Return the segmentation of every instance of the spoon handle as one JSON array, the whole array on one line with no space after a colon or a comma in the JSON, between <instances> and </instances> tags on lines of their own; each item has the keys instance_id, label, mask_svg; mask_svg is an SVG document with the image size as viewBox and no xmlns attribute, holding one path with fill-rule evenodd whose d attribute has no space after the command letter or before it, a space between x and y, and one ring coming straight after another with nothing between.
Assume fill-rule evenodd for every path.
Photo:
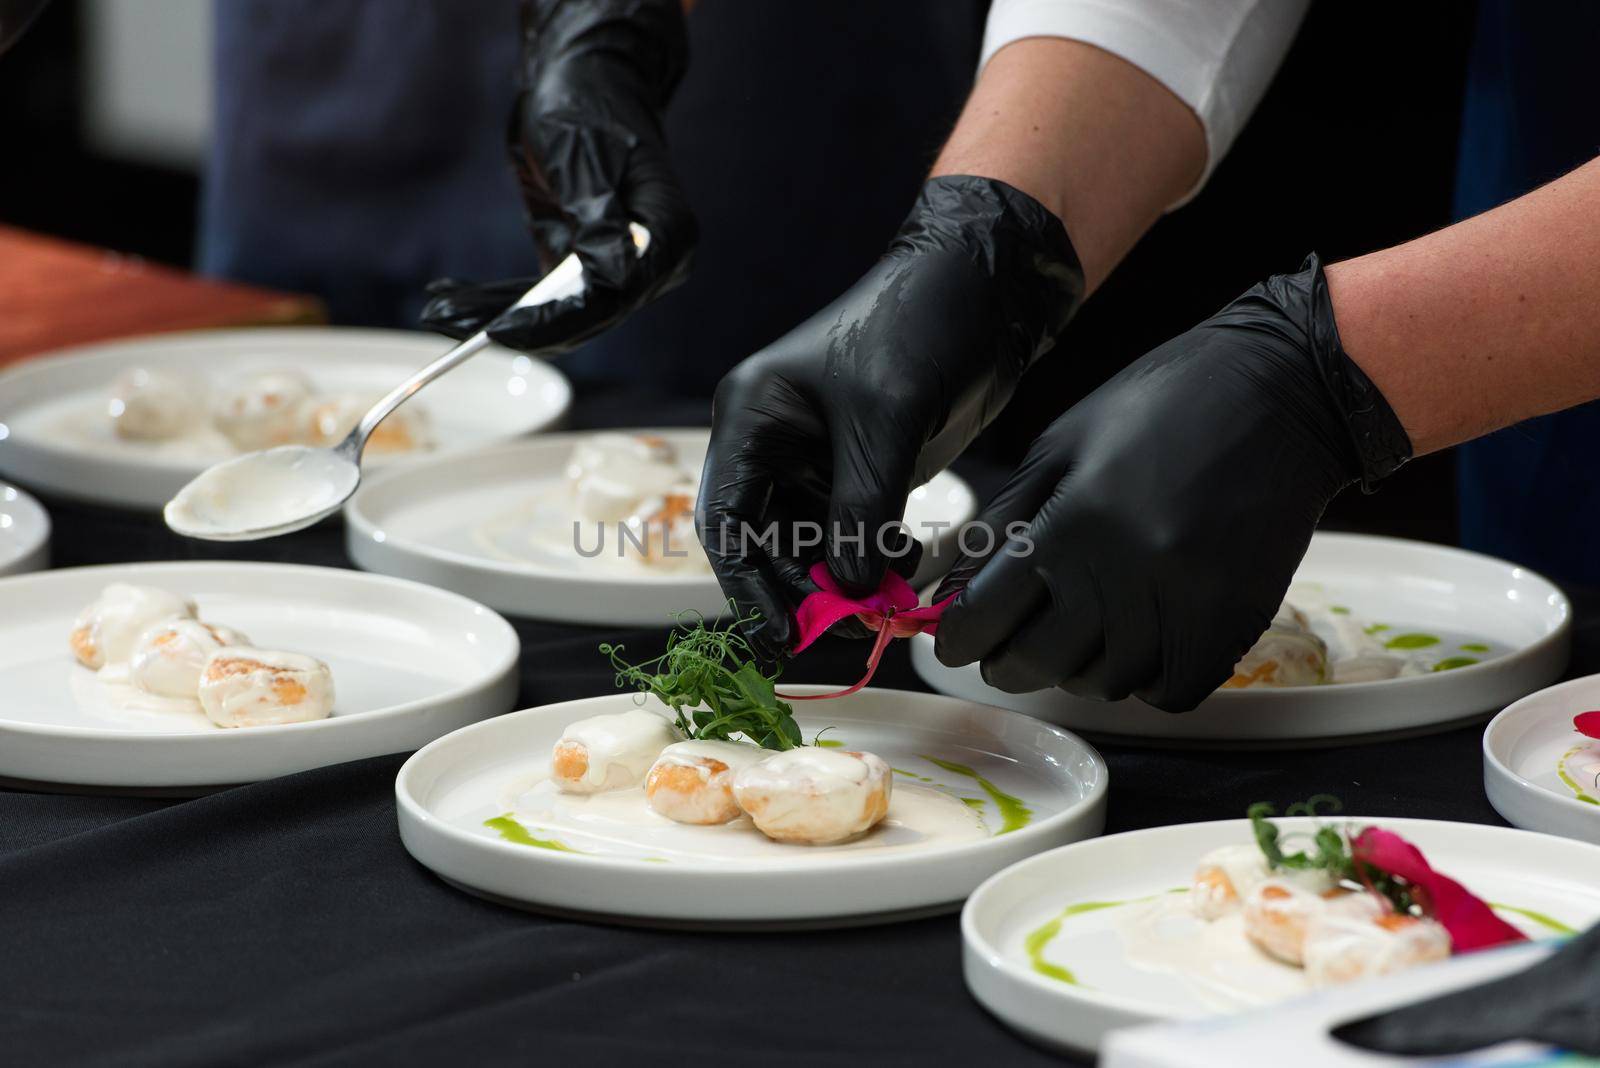
<instances>
[{"instance_id":1,"label":"spoon handle","mask_svg":"<svg viewBox=\"0 0 1600 1068\"><path fill-rule=\"evenodd\" d=\"M480 330L419 370L376 402L336 450L357 463L367 439L380 422L420 389L488 347L492 342L486 332ZM569 254L515 303L513 307L538 305L565 297L582 290L582 268L576 254Z\"/></svg>"}]
</instances>

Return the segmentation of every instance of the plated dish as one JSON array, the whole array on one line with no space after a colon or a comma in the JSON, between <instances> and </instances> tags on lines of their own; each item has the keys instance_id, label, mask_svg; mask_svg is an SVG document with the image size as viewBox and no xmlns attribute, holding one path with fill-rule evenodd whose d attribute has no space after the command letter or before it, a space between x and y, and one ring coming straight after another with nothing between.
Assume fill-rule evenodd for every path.
<instances>
[{"instance_id":1,"label":"plated dish","mask_svg":"<svg viewBox=\"0 0 1600 1068\"><path fill-rule=\"evenodd\" d=\"M348 551L362 568L436 584L516 615L570 622L615 625L659 625L685 609L716 617L727 607L693 531L693 507L707 440L706 430L646 430L638 431L551 435L454 458L423 458L365 481L346 508ZM904 521L928 548L917 581L930 582L954 559L954 532L975 514L976 502L966 483L945 471L911 493Z\"/></svg>"},{"instance_id":2,"label":"plated dish","mask_svg":"<svg viewBox=\"0 0 1600 1068\"><path fill-rule=\"evenodd\" d=\"M531 709L459 730L418 752L402 769L396 784L402 840L418 861L471 892L524 907L653 925L707 927L836 926L951 910L987 874L1041 849L1098 833L1103 823L1107 773L1097 753L1068 732L1005 711L938 696L869 689L838 700L795 704L792 723L803 745L763 752L742 736L730 744L689 740L673 709L653 696L623 693ZM829 687L793 687L798 694L826 693ZM573 761L574 742L585 745L584 760Z\"/></svg>"},{"instance_id":3,"label":"plated dish","mask_svg":"<svg viewBox=\"0 0 1600 1068\"><path fill-rule=\"evenodd\" d=\"M375 398L441 353L448 343L432 335L403 331L289 327L185 332L87 346L34 358L0 375L0 472L53 493L96 502L143 508L159 507L193 477L212 464L252 450L286 444L336 445ZM368 463L475 446L542 430L559 420L570 403L570 386L553 367L501 350L491 350L460 368L385 420L368 442Z\"/></svg>"},{"instance_id":4,"label":"plated dish","mask_svg":"<svg viewBox=\"0 0 1600 1068\"><path fill-rule=\"evenodd\" d=\"M1600 844L1600 727L1595 711L1600 708L1600 676L1588 676L1549 687L1512 704L1492 720L1483 736L1484 786L1489 799L1499 813L1515 826Z\"/></svg>"},{"instance_id":5,"label":"plated dish","mask_svg":"<svg viewBox=\"0 0 1600 1068\"><path fill-rule=\"evenodd\" d=\"M34 498L16 487L0 481L0 576L15 574L41 569L48 563L51 526L48 514Z\"/></svg>"},{"instance_id":6,"label":"plated dish","mask_svg":"<svg viewBox=\"0 0 1600 1068\"><path fill-rule=\"evenodd\" d=\"M1191 1019L1265 1006L1317 988L1357 982L1514 941L1564 936L1600 919L1600 848L1520 831L1463 823L1342 816L1270 820L1279 862L1261 849L1260 823L1245 819L1157 828L1079 843L1022 862L985 883L970 898L963 912L964 968L969 987L980 1002L1014 1026L1054 1044L1093 1050L1109 1030L1162 1019ZM1324 865L1321 858L1341 849L1344 860Z\"/></svg>"},{"instance_id":7,"label":"plated dish","mask_svg":"<svg viewBox=\"0 0 1600 1068\"><path fill-rule=\"evenodd\" d=\"M1133 739L1304 744L1327 739L1446 729L1502 706L1558 677L1567 663L1571 606L1550 581L1517 565L1457 549L1391 538L1319 532L1315 535L1277 619L1224 686L1193 711L1175 717L1134 699L1108 703L1081 700L1058 690L1022 695L1005 694L985 684L976 665L951 670L938 663L930 636L913 638L912 660L919 675L939 691L1016 709L1079 730Z\"/></svg>"},{"instance_id":8,"label":"plated dish","mask_svg":"<svg viewBox=\"0 0 1600 1068\"><path fill-rule=\"evenodd\" d=\"M128 565L67 569L0 580L0 684L8 696L0 710L0 778L70 787L188 790L252 781L338 762L411 749L468 722L507 710L515 701L517 640L509 625L494 612L455 595L402 581L337 569L271 564L214 562Z\"/></svg>"}]
</instances>

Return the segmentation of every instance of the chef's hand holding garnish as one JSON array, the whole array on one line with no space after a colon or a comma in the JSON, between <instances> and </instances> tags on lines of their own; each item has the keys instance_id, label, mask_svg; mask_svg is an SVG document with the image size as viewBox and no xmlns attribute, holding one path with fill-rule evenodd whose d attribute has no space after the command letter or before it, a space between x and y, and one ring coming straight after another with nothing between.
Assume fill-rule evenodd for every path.
<instances>
[{"instance_id":1,"label":"chef's hand holding garnish","mask_svg":"<svg viewBox=\"0 0 1600 1068\"><path fill-rule=\"evenodd\" d=\"M772 345L739 364L718 386L696 518L699 534L723 589L743 612L758 611L763 622L748 635L761 656L776 660L793 644L792 605L811 588L805 573L818 554L853 594L877 589L896 545L883 531L896 531L910 490L949 463L1006 404L1024 371L1050 347L1081 299L1084 275L1061 221L1031 197L999 180L954 175L929 179L886 254L845 294ZM809 559L795 532L800 521L817 524L821 541ZM777 543L759 544L755 536L777 521Z\"/></svg>"},{"instance_id":2,"label":"chef's hand holding garnish","mask_svg":"<svg viewBox=\"0 0 1600 1068\"><path fill-rule=\"evenodd\" d=\"M988 553L960 558L935 598L962 590L941 621L936 648L940 660L951 667L978 661L986 682L1012 693L1059 686L1078 695L1115 700L1133 694L1169 712L1191 709L1227 678L1232 666L1268 626L1330 498L1355 481L1372 485L1410 458L1412 442L1385 398L1342 348L1321 264L1313 254L1298 273L1269 278L1193 329L1140 358L1058 419L1033 445L1021 465L979 518L997 535Z\"/></svg>"},{"instance_id":3,"label":"chef's hand holding garnish","mask_svg":"<svg viewBox=\"0 0 1600 1068\"><path fill-rule=\"evenodd\" d=\"M549 356L563 353L594 337L686 279L698 233L695 219L670 163L662 126L664 110L689 61L683 0L523 0L523 87L514 106L508 147L520 184L530 226L546 270L574 251L583 266L585 287L577 294L542 305L511 307L538 279L522 278L477 285L446 278L433 282L421 318L425 327L461 339L484 328L501 345ZM637 222L650 232L647 248L638 254L629 223Z\"/></svg>"}]
</instances>

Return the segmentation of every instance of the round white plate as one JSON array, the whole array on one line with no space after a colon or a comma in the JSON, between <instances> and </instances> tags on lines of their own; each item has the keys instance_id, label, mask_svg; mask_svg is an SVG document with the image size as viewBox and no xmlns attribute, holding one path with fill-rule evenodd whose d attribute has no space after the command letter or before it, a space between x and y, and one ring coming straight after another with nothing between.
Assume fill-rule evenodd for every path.
<instances>
[{"instance_id":1,"label":"round white plate","mask_svg":"<svg viewBox=\"0 0 1600 1068\"><path fill-rule=\"evenodd\" d=\"M406 848L421 863L470 892L517 906L660 926L727 927L842 926L952 910L982 879L1024 856L1099 833L1103 825L1108 770L1096 751L1068 732L998 709L920 693L868 689L848 698L795 708L805 738L827 727L826 739L877 753L897 770L888 821L857 842L831 848L782 845L766 840L743 819L717 828L674 824L649 812L639 788L584 802L556 793L547 779L550 751L566 725L581 718L636 708L637 694L623 693L535 708L467 727L424 748L404 764L396 783L400 832ZM931 804L954 807L967 822L961 833L936 842L913 831L917 813ZM1008 795L1030 811L1006 819L1000 795ZM795 686L795 692L823 692L831 687ZM625 820L603 817L620 805ZM503 831L547 846L509 840Z\"/></svg>"},{"instance_id":2,"label":"round white plate","mask_svg":"<svg viewBox=\"0 0 1600 1068\"><path fill-rule=\"evenodd\" d=\"M586 434L552 434L459 457L416 461L364 482L345 509L347 548L353 560L364 569L423 581L464 594L500 610L521 616L575 623L610 625L666 625L679 613L692 610L712 619L726 612L726 598L708 568L693 566L667 572L641 563L630 549L619 558L614 523L600 533L592 522L580 527L579 544L592 554L588 559L561 543L559 552L533 545L525 517L533 513L565 538L572 522L552 504L549 516L537 511L541 501L559 501L566 491L564 469L575 442ZM926 550L913 585L929 583L954 562L956 531L976 514L976 501L970 488L955 475L943 471L909 497L904 521ZM707 445L707 430L641 430L673 443L685 468L699 472ZM700 556L698 544L671 548Z\"/></svg>"},{"instance_id":3,"label":"round white plate","mask_svg":"<svg viewBox=\"0 0 1600 1068\"><path fill-rule=\"evenodd\" d=\"M1177 888L1187 887L1199 857L1219 846L1253 842L1249 822L1243 819L1178 825L1109 836L1050 851L1017 864L988 880L973 893L962 913L964 975L978 1001L1018 1031L1051 1046L1093 1051L1110 1030L1158 1020L1196 1018L1231 1010L1201 994L1195 972L1157 971L1129 961L1125 931L1182 933L1188 924ZM1583 929L1600 919L1600 848L1512 829L1441 821L1340 816L1392 830L1421 848L1431 865L1498 907L1502 917L1536 939ZM1226 965L1228 976L1253 975L1275 998L1292 996L1305 985L1299 970L1247 952L1240 962ZM1173 908L1174 916L1159 927L1146 922L1152 908ZM1307 820L1278 820L1285 830L1311 826ZM1142 899L1147 902L1082 909L1073 907ZM1224 967L1212 956L1207 963L1221 974Z\"/></svg>"},{"instance_id":4,"label":"round white plate","mask_svg":"<svg viewBox=\"0 0 1600 1068\"><path fill-rule=\"evenodd\" d=\"M0 481L0 576L39 570L47 565L51 524L45 509L32 497L20 489Z\"/></svg>"},{"instance_id":5,"label":"round white plate","mask_svg":"<svg viewBox=\"0 0 1600 1068\"><path fill-rule=\"evenodd\" d=\"M1315 534L1294 582L1320 585L1332 602L1395 631L1423 631L1446 638L1440 646L1485 643L1494 651L1469 667L1385 681L1271 689L1219 690L1194 710L1175 716L1133 699L1106 703L1080 699L1058 689L1015 696L985 685L977 664L953 669L938 663L931 636L913 638L912 660L917 673L937 691L1014 709L1082 731L1123 738L1164 741L1293 744L1323 739L1444 729L1501 707L1560 676L1569 655L1570 603L1558 588L1538 574L1494 558L1449 547L1394 538L1322 532Z\"/></svg>"},{"instance_id":6,"label":"round white plate","mask_svg":"<svg viewBox=\"0 0 1600 1068\"><path fill-rule=\"evenodd\" d=\"M319 391L381 395L448 349L450 340L422 332L319 327L273 327L164 334L80 347L35 357L0 374L0 473L61 497L136 508L158 508L207 466L238 453L218 435L157 444L122 440L113 433L105 411L111 382L123 371L138 367L174 370L215 383L223 377L284 368L305 372ZM436 441L433 452L476 446L542 430L558 422L571 403L571 390L566 378L548 364L492 348L425 389L414 402L426 410ZM376 456L367 463L394 462Z\"/></svg>"},{"instance_id":7,"label":"round white plate","mask_svg":"<svg viewBox=\"0 0 1600 1068\"><path fill-rule=\"evenodd\" d=\"M1600 708L1600 674L1555 685L1516 702L1492 719L1483 736L1484 784L1489 801L1508 822L1525 829L1554 834L1600 845L1600 741L1580 734L1573 728L1573 716Z\"/></svg>"},{"instance_id":8,"label":"round white plate","mask_svg":"<svg viewBox=\"0 0 1600 1068\"><path fill-rule=\"evenodd\" d=\"M491 611L459 596L409 582L338 569L263 563L202 562L137 564L66 569L0 579L0 778L75 786L184 789L243 783L370 756L411 750L465 724L506 711L515 703L518 639L508 623ZM223 730L184 712L126 712L99 702L93 673L75 663L66 642L76 613L113 581L153 585L196 599L202 619L235 626L263 646L308 653L330 664L337 700L331 718L303 723Z\"/></svg>"}]
</instances>

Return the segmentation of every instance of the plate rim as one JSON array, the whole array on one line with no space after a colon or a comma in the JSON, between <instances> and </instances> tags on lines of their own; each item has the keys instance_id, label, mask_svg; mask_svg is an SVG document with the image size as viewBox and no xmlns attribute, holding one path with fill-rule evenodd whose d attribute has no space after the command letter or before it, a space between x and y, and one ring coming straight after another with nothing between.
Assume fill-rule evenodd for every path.
<instances>
[{"instance_id":1,"label":"plate rim","mask_svg":"<svg viewBox=\"0 0 1600 1068\"><path fill-rule=\"evenodd\" d=\"M49 512L38 499L22 487L0 478L0 495L4 495L7 490L14 491L16 497L9 503L21 505L21 510L31 513L37 522L37 531L33 538L23 543L20 551L10 559L0 559L0 579L40 571L47 560L47 552L53 531L53 525Z\"/></svg>"},{"instance_id":2,"label":"plate rim","mask_svg":"<svg viewBox=\"0 0 1600 1068\"><path fill-rule=\"evenodd\" d=\"M190 561L151 561L58 568L0 578L0 595L8 591L13 583L49 584L55 577L126 569L226 571L240 568L317 574L338 573L360 582L368 580L459 603L460 607L482 614L491 627L501 630L510 643L493 666L472 682L454 684L445 692L349 716L331 716L317 720L250 727L244 735L232 730L155 731L48 724L13 720L0 716L0 736L10 733L71 739L81 738L149 745L177 742L181 744L219 744L199 739L228 739L228 745L235 736L270 737L349 728L336 725L357 721L387 720L417 712L421 707L460 700L496 683L510 671L514 674L520 660L521 640L509 622L493 609L454 592L405 579L347 568L265 561L235 561L214 559Z\"/></svg>"},{"instance_id":3,"label":"plate rim","mask_svg":"<svg viewBox=\"0 0 1600 1068\"><path fill-rule=\"evenodd\" d=\"M1600 831L1600 808L1541 786L1522 775L1505 762L1494 749L1495 735L1508 729L1517 717L1534 715L1525 707L1537 698L1554 695L1569 689L1600 688L1600 672L1562 681L1535 691L1513 702L1494 716L1485 727L1480 744L1486 774L1493 772L1504 784L1516 789L1519 795L1536 804L1554 804L1557 810L1595 823ZM1538 829L1521 828L1529 832L1562 837L1552 832ZM1568 841L1582 841L1577 839L1564 838Z\"/></svg>"},{"instance_id":4,"label":"plate rim","mask_svg":"<svg viewBox=\"0 0 1600 1068\"><path fill-rule=\"evenodd\" d=\"M1249 821L1245 817L1139 828L1071 843L1025 858L989 877L972 892L963 906L960 921L963 949L979 957L994 973L1054 1000L1065 997L1094 1007L1137 1015L1147 1021L1197 1018L1216 1014L1151 1014L1147 1001L1086 986L1073 986L1070 998L1063 994L1063 985L1024 969L980 934L976 914L986 895L996 893L1000 885L1025 865L1046 863L1057 854L1073 848L1140 835L1151 831L1172 833L1231 824L1248 833ZM1446 826L1499 838L1531 836L1547 840L1551 850L1566 851L1576 845L1592 851L1600 862L1600 845L1582 842L1541 831L1469 821L1351 814L1350 818L1368 821L1403 832L1418 825ZM1276 817L1275 823L1287 819L1299 822L1309 821L1309 817ZM971 993L972 981L963 976ZM1020 1027L1006 1018L1007 1026Z\"/></svg>"},{"instance_id":5,"label":"plate rim","mask_svg":"<svg viewBox=\"0 0 1600 1068\"><path fill-rule=\"evenodd\" d=\"M558 851L534 851L510 842L473 833L435 816L413 793L409 780L419 773L416 769L428 756L429 751L464 733L501 727L518 718L552 714L557 710L594 701L629 696L628 690L533 706L469 724L439 737L409 756L395 776L396 820L403 826L409 817L418 827L430 827L456 845L468 848L483 847L501 855L522 857L532 863L571 864L622 876L638 871L640 865L651 863L641 858ZM1068 823L1106 803L1110 774L1109 766L1100 751L1076 733L1058 725L1036 721L1022 713L946 695L869 686L872 693L950 702L1021 718L1058 735L1081 749L1096 769L1096 780L1076 803L1006 836L1013 842L1053 832L1057 824ZM671 870L688 878L745 876L789 869L813 870L797 857L795 861L740 861L724 865L674 864ZM870 872L903 864L906 854L870 857L849 861L850 872ZM944 858L967 854L987 847L1000 836L992 835L975 841L955 845L932 854ZM830 684L795 684L790 691L832 692L840 687Z\"/></svg>"}]
</instances>

